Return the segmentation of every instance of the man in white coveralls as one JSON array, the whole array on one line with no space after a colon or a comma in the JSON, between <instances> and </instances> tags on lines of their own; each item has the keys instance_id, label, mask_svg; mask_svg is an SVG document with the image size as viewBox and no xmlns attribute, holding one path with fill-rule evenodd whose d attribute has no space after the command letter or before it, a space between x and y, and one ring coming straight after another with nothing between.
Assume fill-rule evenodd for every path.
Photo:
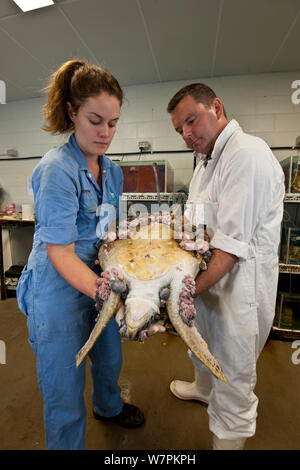
<instances>
[{"instance_id":1,"label":"man in white coveralls","mask_svg":"<svg viewBox=\"0 0 300 470\"><path fill-rule=\"evenodd\" d=\"M197 314L195 324L206 341L212 353L218 360L228 380L228 385L217 379L191 354L195 370L195 379L192 383L175 380L169 385L173 394L183 400L195 399L208 404L209 427L213 434L213 449L243 449L247 438L255 435L258 399L253 391L256 383L256 362L269 334L274 317L278 275L278 248L280 237L280 229L283 211L284 181L282 168L263 139L244 133L236 120L228 121L221 101L208 86L196 83L185 87L175 94L169 103L168 108L174 128L182 137L186 143L200 158L190 183L188 203L188 217L197 225L195 218L197 204L203 205L205 222L213 250L213 254L206 271L201 271L196 278L196 294L195 303Z\"/></svg>"}]
</instances>

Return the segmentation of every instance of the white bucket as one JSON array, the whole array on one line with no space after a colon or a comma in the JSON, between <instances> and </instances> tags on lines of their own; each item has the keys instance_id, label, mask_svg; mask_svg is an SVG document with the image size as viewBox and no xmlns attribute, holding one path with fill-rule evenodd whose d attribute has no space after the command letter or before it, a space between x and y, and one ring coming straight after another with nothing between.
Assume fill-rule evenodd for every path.
<instances>
[{"instance_id":1,"label":"white bucket","mask_svg":"<svg viewBox=\"0 0 300 470\"><path fill-rule=\"evenodd\" d=\"M33 204L22 204L22 220L33 221L34 219L34 208Z\"/></svg>"}]
</instances>

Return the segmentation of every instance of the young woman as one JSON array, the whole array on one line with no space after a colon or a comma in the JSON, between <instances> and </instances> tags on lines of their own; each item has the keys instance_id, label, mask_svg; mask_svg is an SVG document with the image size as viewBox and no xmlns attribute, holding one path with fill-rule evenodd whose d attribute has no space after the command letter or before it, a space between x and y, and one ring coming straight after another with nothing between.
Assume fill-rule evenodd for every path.
<instances>
[{"instance_id":1,"label":"young woman","mask_svg":"<svg viewBox=\"0 0 300 470\"><path fill-rule=\"evenodd\" d=\"M86 414L83 395L85 382L85 362L76 369L75 356L88 338L98 313L94 307L94 297L100 270L95 264L101 236L105 227L101 206L110 204L113 213L117 213L119 197L122 193L123 177L121 169L104 155L112 140L115 133L123 98L123 93L116 79L106 69L73 59L65 63L52 75L48 89L48 100L44 108L44 114L47 124L43 129L54 134L73 133L67 143L51 150L43 157L33 172L32 179L37 223L32 251L18 284L17 296L20 309L28 318L29 339L37 360L37 371L39 386L44 402L44 415L47 449L84 449ZM89 354L93 384L92 398L93 412L96 419L111 420L124 427L137 427L144 422L144 414L135 406L123 403L118 385L118 380L122 361L121 342L117 324L113 318Z\"/></svg>"}]
</instances>

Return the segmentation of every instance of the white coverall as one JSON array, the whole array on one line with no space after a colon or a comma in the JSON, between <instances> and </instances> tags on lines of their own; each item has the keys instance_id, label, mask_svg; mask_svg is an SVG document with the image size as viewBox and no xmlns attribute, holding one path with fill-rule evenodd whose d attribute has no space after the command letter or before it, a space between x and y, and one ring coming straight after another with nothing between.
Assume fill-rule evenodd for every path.
<instances>
[{"instance_id":1,"label":"white coverall","mask_svg":"<svg viewBox=\"0 0 300 470\"><path fill-rule=\"evenodd\" d=\"M192 217L195 224L204 222L197 219L197 206L204 205L204 217L211 240L211 246L237 256L238 260L231 270L218 282L195 299L197 314L195 324L206 341L212 353L220 363L230 383L226 384L212 376L212 389L208 409L210 430L220 439L230 439L247 438L255 434L258 399L253 391L256 383L256 361L266 341L271 328L274 316L278 276L278 247L280 239L280 229L283 211L284 183L283 172L280 165L265 142L259 138L245 134L235 120L231 120L216 140L213 151L206 167L201 160L195 170L190 186L186 216ZM203 379L207 383L203 374L211 374L195 357L190 354L196 367Z\"/></svg>"}]
</instances>

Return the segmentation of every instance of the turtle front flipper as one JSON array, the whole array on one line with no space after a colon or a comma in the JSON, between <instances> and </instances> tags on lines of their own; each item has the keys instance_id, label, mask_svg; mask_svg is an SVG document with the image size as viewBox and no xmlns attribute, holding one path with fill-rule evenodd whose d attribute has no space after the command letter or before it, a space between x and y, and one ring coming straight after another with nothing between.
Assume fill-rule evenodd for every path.
<instances>
[{"instance_id":1,"label":"turtle front flipper","mask_svg":"<svg viewBox=\"0 0 300 470\"><path fill-rule=\"evenodd\" d=\"M170 285L170 295L167 301L167 308L169 317L174 327L183 340L196 357L218 378L224 382L229 383L223 372L218 362L210 352L206 343L193 323L189 315L186 322L186 320L184 313L180 312L180 295L182 297L182 292L186 293L184 282L180 281L177 277L177 280L173 279Z\"/></svg>"},{"instance_id":2,"label":"turtle front flipper","mask_svg":"<svg viewBox=\"0 0 300 470\"><path fill-rule=\"evenodd\" d=\"M78 367L93 346L108 324L111 319L117 312L120 301L121 295L127 288L126 283L120 279L113 279L109 271L105 271L97 281L97 289L95 297L96 304L95 305L97 310L101 310L98 316L95 326L92 331L88 340L76 356L76 366ZM102 306L104 300L107 300L103 307Z\"/></svg>"},{"instance_id":3,"label":"turtle front flipper","mask_svg":"<svg viewBox=\"0 0 300 470\"><path fill-rule=\"evenodd\" d=\"M95 343L98 338L104 330L113 316L115 314L120 301L120 294L111 291L108 299L99 315L96 323L86 343L80 350L76 356L76 367L78 367Z\"/></svg>"}]
</instances>

